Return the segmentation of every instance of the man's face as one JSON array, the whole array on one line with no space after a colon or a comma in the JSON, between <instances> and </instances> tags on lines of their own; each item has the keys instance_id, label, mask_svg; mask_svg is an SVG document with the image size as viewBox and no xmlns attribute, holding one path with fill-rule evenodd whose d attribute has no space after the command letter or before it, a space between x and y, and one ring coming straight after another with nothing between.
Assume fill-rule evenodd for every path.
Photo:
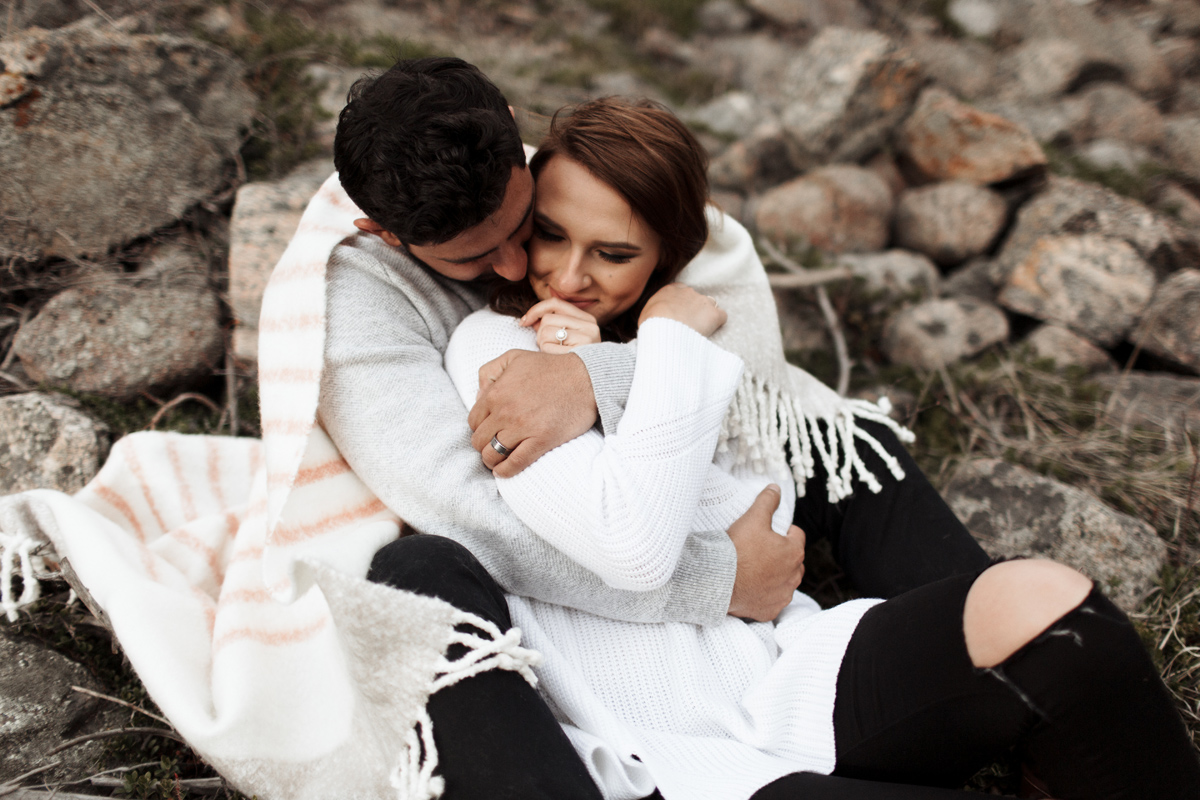
<instances>
[{"instance_id":1,"label":"man's face","mask_svg":"<svg viewBox=\"0 0 1200 800\"><path fill-rule=\"evenodd\" d=\"M445 243L431 245L409 245L407 249L410 253L439 274L455 280L470 281L493 272L510 281L521 280L526 274L527 256L524 246L531 236L534 189L533 179L528 167L514 168L501 205L491 216Z\"/></svg>"}]
</instances>

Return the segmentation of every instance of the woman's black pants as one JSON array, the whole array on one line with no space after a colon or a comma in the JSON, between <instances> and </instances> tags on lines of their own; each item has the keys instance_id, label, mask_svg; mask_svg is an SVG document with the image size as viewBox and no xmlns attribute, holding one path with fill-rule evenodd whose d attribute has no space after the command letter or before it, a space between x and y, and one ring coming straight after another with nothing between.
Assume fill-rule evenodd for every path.
<instances>
[{"instance_id":1,"label":"woman's black pants","mask_svg":"<svg viewBox=\"0 0 1200 800\"><path fill-rule=\"evenodd\" d=\"M1008 661L993 674L977 672L966 658L961 625L963 602L972 579L990 560L925 479L903 447L883 425L861 423L905 467L906 480L895 482L872 449L858 448L885 488L878 495L861 488L851 498L832 505L826 499L823 474L813 476L807 496L798 502L795 521L811 539L828 538L844 571L862 594L892 598L927 584L937 584L871 609L852 638L840 675L835 718L839 766L835 776L803 774L789 775L756 793L754 800L795 800L959 797L961 792L928 787L961 785L979 758L983 766L1036 727L1030 720L1029 689L1012 689L1026 671L1038 676L1044 666L1030 666L1013 679ZM543 700L517 673L494 669L439 691L428 703L448 800L551 800L595 799L601 796ZM369 579L441 599L505 628L512 627L502 590L465 549L445 538L414 534L395 541L376 553ZM1170 741L1183 742L1182 726L1141 646L1134 640L1155 712L1147 724L1152 733L1167 729ZM986 698L959 707L952 696L938 699L935 691L949 680L947 665L954 665L966 683L986 687ZM1005 735L990 735L991 721L974 724L981 708L1008 722ZM1116 614L1113 630L1129 623L1097 593L1087 600L1105 606L1097 617ZM956 728L932 725L954 717L975 734L961 737ZM1200 790L1187 794L1112 794L1116 797L1200 797ZM965 748L961 755L940 748L946 735ZM1195 774L1196 760L1185 740L1182 761ZM1087 656L1075 654L1085 672L1109 665L1089 663ZM1055 653L1066 635L1041 638ZM848 697L879 699L878 705L844 702ZM1016 710L995 710L1003 703L1016 697ZM1091 618L1094 612L1081 610L1070 616ZM1055 701L1055 688L1042 689Z\"/></svg>"}]
</instances>

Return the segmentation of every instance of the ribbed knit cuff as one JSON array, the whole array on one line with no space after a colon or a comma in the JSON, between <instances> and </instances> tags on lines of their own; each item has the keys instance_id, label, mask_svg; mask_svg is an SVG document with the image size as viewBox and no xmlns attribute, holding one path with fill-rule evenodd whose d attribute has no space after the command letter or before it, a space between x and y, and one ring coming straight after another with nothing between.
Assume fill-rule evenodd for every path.
<instances>
[{"instance_id":1,"label":"ribbed knit cuff","mask_svg":"<svg viewBox=\"0 0 1200 800\"><path fill-rule=\"evenodd\" d=\"M605 342L578 347L573 352L582 359L589 374L598 410L603 433L607 435L615 434L618 425L624 413L633 379L636 362L636 353L633 345Z\"/></svg>"},{"instance_id":2,"label":"ribbed knit cuff","mask_svg":"<svg viewBox=\"0 0 1200 800\"><path fill-rule=\"evenodd\" d=\"M736 575L737 557L733 542L725 531L692 532L687 538L672 580L667 586L672 590L664 608L664 620L703 625L719 624L727 616Z\"/></svg>"}]
</instances>

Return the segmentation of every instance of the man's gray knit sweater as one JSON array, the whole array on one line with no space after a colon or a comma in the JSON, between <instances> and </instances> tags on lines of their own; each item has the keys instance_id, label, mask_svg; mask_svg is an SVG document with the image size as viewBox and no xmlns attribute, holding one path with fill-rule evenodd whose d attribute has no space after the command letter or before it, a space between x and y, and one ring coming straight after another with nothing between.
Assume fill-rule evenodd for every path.
<instances>
[{"instance_id":1,"label":"man's gray knit sweater","mask_svg":"<svg viewBox=\"0 0 1200 800\"><path fill-rule=\"evenodd\" d=\"M736 568L736 552L725 531L691 535L671 581L656 591L639 592L614 589L538 537L509 510L478 453L471 447L467 413L441 361L453 328L487 300L481 286L443 278L371 234L360 234L332 251L327 274L327 332L319 411L320 421L358 476L389 507L416 530L453 539L467 547L506 591L612 618L638 622L678 621L712 625L727 614ZM615 430L633 377L633 349L611 343L577 348L589 372L604 430Z\"/></svg>"}]
</instances>

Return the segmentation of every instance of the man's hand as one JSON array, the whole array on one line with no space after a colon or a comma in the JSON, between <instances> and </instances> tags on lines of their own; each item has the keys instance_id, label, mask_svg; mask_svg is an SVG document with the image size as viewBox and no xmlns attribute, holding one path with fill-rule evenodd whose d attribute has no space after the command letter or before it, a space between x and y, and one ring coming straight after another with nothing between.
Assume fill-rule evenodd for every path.
<instances>
[{"instance_id":1,"label":"man's hand","mask_svg":"<svg viewBox=\"0 0 1200 800\"><path fill-rule=\"evenodd\" d=\"M471 445L481 453L485 465L499 477L510 477L517 474L543 454L590 429L599 415L589 375L582 359L572 355L557 355L521 350L511 350L480 368L480 392L467 420L473 431ZM512 453L504 457L490 445L493 436Z\"/></svg>"},{"instance_id":2,"label":"man's hand","mask_svg":"<svg viewBox=\"0 0 1200 800\"><path fill-rule=\"evenodd\" d=\"M791 526L786 536L781 536L770 529L771 517L780 503L780 489L772 484L763 490L745 514L729 527L728 534L736 547L737 561L735 580L729 610L730 615L764 622L774 620L790 601L804 574L805 533L795 525Z\"/></svg>"}]
</instances>

